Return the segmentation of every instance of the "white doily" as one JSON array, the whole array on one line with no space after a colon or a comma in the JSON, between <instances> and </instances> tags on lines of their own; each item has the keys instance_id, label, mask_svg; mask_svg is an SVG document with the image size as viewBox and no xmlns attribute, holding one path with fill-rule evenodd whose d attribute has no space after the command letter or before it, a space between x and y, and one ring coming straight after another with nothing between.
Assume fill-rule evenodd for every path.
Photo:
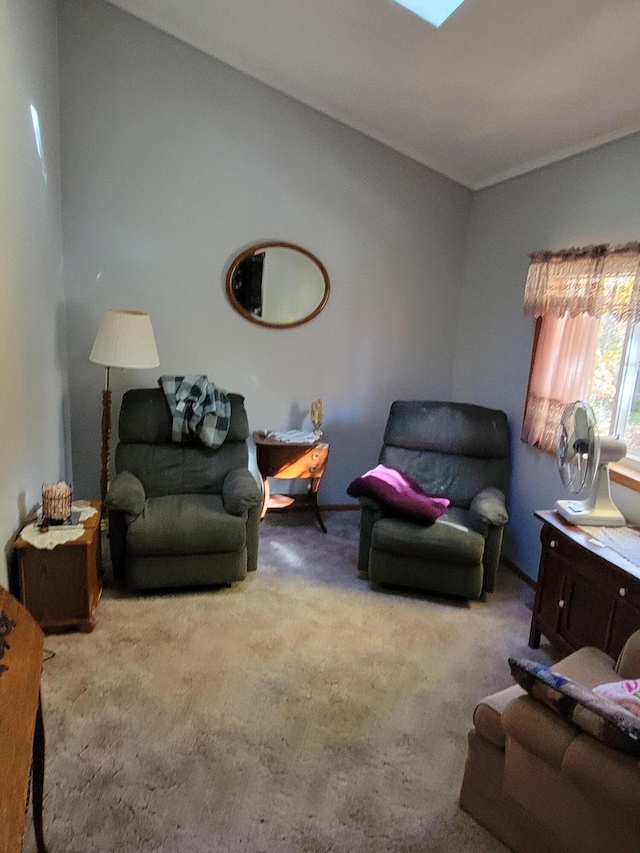
<instances>
[{"instance_id":1,"label":"white doily","mask_svg":"<svg viewBox=\"0 0 640 853\"><path fill-rule=\"evenodd\" d=\"M72 502L72 512L80 512L79 522L83 522L97 514L98 510L94 507L91 506L89 501L81 500Z\"/></svg>"},{"instance_id":2,"label":"white doily","mask_svg":"<svg viewBox=\"0 0 640 853\"><path fill-rule=\"evenodd\" d=\"M85 529L83 525L67 526L53 526L42 532L37 524L33 523L26 526L21 533L21 538L25 541L37 548L52 550L57 546L80 538L83 534Z\"/></svg>"},{"instance_id":3,"label":"white doily","mask_svg":"<svg viewBox=\"0 0 640 853\"><path fill-rule=\"evenodd\" d=\"M82 524L73 525L51 526L43 532L37 524L33 523L26 526L20 534L22 539L37 548L52 550L57 546L78 539L83 535L85 528ZM91 507L87 501L77 501L72 504L72 512L80 512L79 522L83 522L99 512L95 507Z\"/></svg>"}]
</instances>

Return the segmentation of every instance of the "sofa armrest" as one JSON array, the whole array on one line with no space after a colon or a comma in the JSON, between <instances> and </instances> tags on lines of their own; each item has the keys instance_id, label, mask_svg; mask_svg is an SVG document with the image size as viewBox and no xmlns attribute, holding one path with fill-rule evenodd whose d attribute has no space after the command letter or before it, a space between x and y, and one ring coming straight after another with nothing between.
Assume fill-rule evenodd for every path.
<instances>
[{"instance_id":1,"label":"sofa armrest","mask_svg":"<svg viewBox=\"0 0 640 853\"><path fill-rule=\"evenodd\" d=\"M105 501L107 510L125 512L128 524L141 514L145 506L146 496L144 487L140 480L132 473L128 471L118 473L111 483Z\"/></svg>"},{"instance_id":2,"label":"sofa armrest","mask_svg":"<svg viewBox=\"0 0 640 853\"><path fill-rule=\"evenodd\" d=\"M635 679L640 678L640 629L630 636L623 648L616 665L616 671L620 679Z\"/></svg>"},{"instance_id":3,"label":"sofa armrest","mask_svg":"<svg viewBox=\"0 0 640 853\"><path fill-rule=\"evenodd\" d=\"M604 652L594 647L586 646L572 653L552 666L551 669L588 687L592 688L600 684L618 680L614 666L614 660Z\"/></svg>"},{"instance_id":4,"label":"sofa armrest","mask_svg":"<svg viewBox=\"0 0 640 853\"><path fill-rule=\"evenodd\" d=\"M469 508L469 512L483 523L498 527L504 526L508 521L508 515L505 502L505 496L501 490L493 487L489 487L480 491L473 499Z\"/></svg>"},{"instance_id":5,"label":"sofa armrest","mask_svg":"<svg viewBox=\"0 0 640 853\"><path fill-rule=\"evenodd\" d=\"M589 687L616 680L613 660L605 653L593 647L584 647L562 659L550 668ZM526 691L516 683L499 692L486 697L479 702L474 712L473 720L478 733L499 747L504 747L505 739L505 731L503 727L503 715L515 700L527 697ZM540 704L529 698L529 702Z\"/></svg>"},{"instance_id":6,"label":"sofa armrest","mask_svg":"<svg viewBox=\"0 0 640 853\"><path fill-rule=\"evenodd\" d=\"M562 765L562 771L581 789L588 792L592 799L608 798L617 809L623 809L634 816L640 812L640 770L637 758L602 744L587 734L579 734L567 749Z\"/></svg>"},{"instance_id":7,"label":"sofa armrest","mask_svg":"<svg viewBox=\"0 0 640 853\"><path fill-rule=\"evenodd\" d=\"M502 722L506 735L516 741L528 752L536 756L553 768L560 770L566 751L579 733L577 728L550 709L526 695L515 699L509 704L502 715Z\"/></svg>"},{"instance_id":8,"label":"sofa armrest","mask_svg":"<svg viewBox=\"0 0 640 853\"><path fill-rule=\"evenodd\" d=\"M245 468L240 468L229 472L224 479L222 489L222 497L225 510L232 515L242 515L262 503L262 494L255 479L249 470Z\"/></svg>"},{"instance_id":9,"label":"sofa armrest","mask_svg":"<svg viewBox=\"0 0 640 853\"><path fill-rule=\"evenodd\" d=\"M506 736L502 723L502 715L506 709L515 699L526 695L525 691L516 683L499 692L486 697L478 703L473 715L473 722L478 734L498 747L504 749Z\"/></svg>"}]
</instances>

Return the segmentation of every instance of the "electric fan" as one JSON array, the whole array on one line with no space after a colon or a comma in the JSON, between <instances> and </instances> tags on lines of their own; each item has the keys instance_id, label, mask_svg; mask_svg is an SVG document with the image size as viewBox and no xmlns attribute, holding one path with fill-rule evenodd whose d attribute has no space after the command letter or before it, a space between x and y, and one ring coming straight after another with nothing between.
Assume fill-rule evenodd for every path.
<instances>
[{"instance_id":1,"label":"electric fan","mask_svg":"<svg viewBox=\"0 0 640 853\"><path fill-rule=\"evenodd\" d=\"M587 402L578 401L568 405L563 412L560 425L556 457L563 485L575 494L585 493L589 496L584 500L558 500L554 506L569 523L599 526L616 527L625 525L625 519L611 499L608 463L623 458L626 454L626 443L612 436L600 437L593 410Z\"/></svg>"}]
</instances>

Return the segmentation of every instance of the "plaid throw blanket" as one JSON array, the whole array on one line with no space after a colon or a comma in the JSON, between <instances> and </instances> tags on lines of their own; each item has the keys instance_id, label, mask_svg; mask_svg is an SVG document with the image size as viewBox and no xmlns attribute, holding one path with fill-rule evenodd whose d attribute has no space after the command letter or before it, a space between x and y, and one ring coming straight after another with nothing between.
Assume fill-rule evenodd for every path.
<instances>
[{"instance_id":1,"label":"plaid throw blanket","mask_svg":"<svg viewBox=\"0 0 640 853\"><path fill-rule=\"evenodd\" d=\"M178 443L191 441L194 437L209 448L217 448L225 441L229 429L231 408L225 391L218 388L204 375L171 376L163 375L158 381L161 386L172 414L172 440Z\"/></svg>"}]
</instances>

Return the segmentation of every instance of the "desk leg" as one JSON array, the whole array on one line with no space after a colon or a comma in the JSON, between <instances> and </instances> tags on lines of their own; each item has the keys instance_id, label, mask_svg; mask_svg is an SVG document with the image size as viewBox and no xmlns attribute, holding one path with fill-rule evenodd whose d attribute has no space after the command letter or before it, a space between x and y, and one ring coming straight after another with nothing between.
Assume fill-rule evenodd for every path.
<instances>
[{"instance_id":1,"label":"desk leg","mask_svg":"<svg viewBox=\"0 0 640 853\"><path fill-rule=\"evenodd\" d=\"M530 648L534 649L538 649L540 647L541 635L541 631L537 627L534 620L532 618L532 623L531 625L528 644Z\"/></svg>"},{"instance_id":2,"label":"desk leg","mask_svg":"<svg viewBox=\"0 0 640 853\"><path fill-rule=\"evenodd\" d=\"M42 853L47 853L44 837L43 826L43 799L45 756L45 740L41 698L40 692L38 698L38 705L35 724L33 747L32 780L32 792L33 818L37 852Z\"/></svg>"},{"instance_id":3,"label":"desk leg","mask_svg":"<svg viewBox=\"0 0 640 853\"><path fill-rule=\"evenodd\" d=\"M311 482L311 499L315 515L323 533L327 534L327 529L320 514L317 498L317 493L320 483L320 478L314 478Z\"/></svg>"}]
</instances>

